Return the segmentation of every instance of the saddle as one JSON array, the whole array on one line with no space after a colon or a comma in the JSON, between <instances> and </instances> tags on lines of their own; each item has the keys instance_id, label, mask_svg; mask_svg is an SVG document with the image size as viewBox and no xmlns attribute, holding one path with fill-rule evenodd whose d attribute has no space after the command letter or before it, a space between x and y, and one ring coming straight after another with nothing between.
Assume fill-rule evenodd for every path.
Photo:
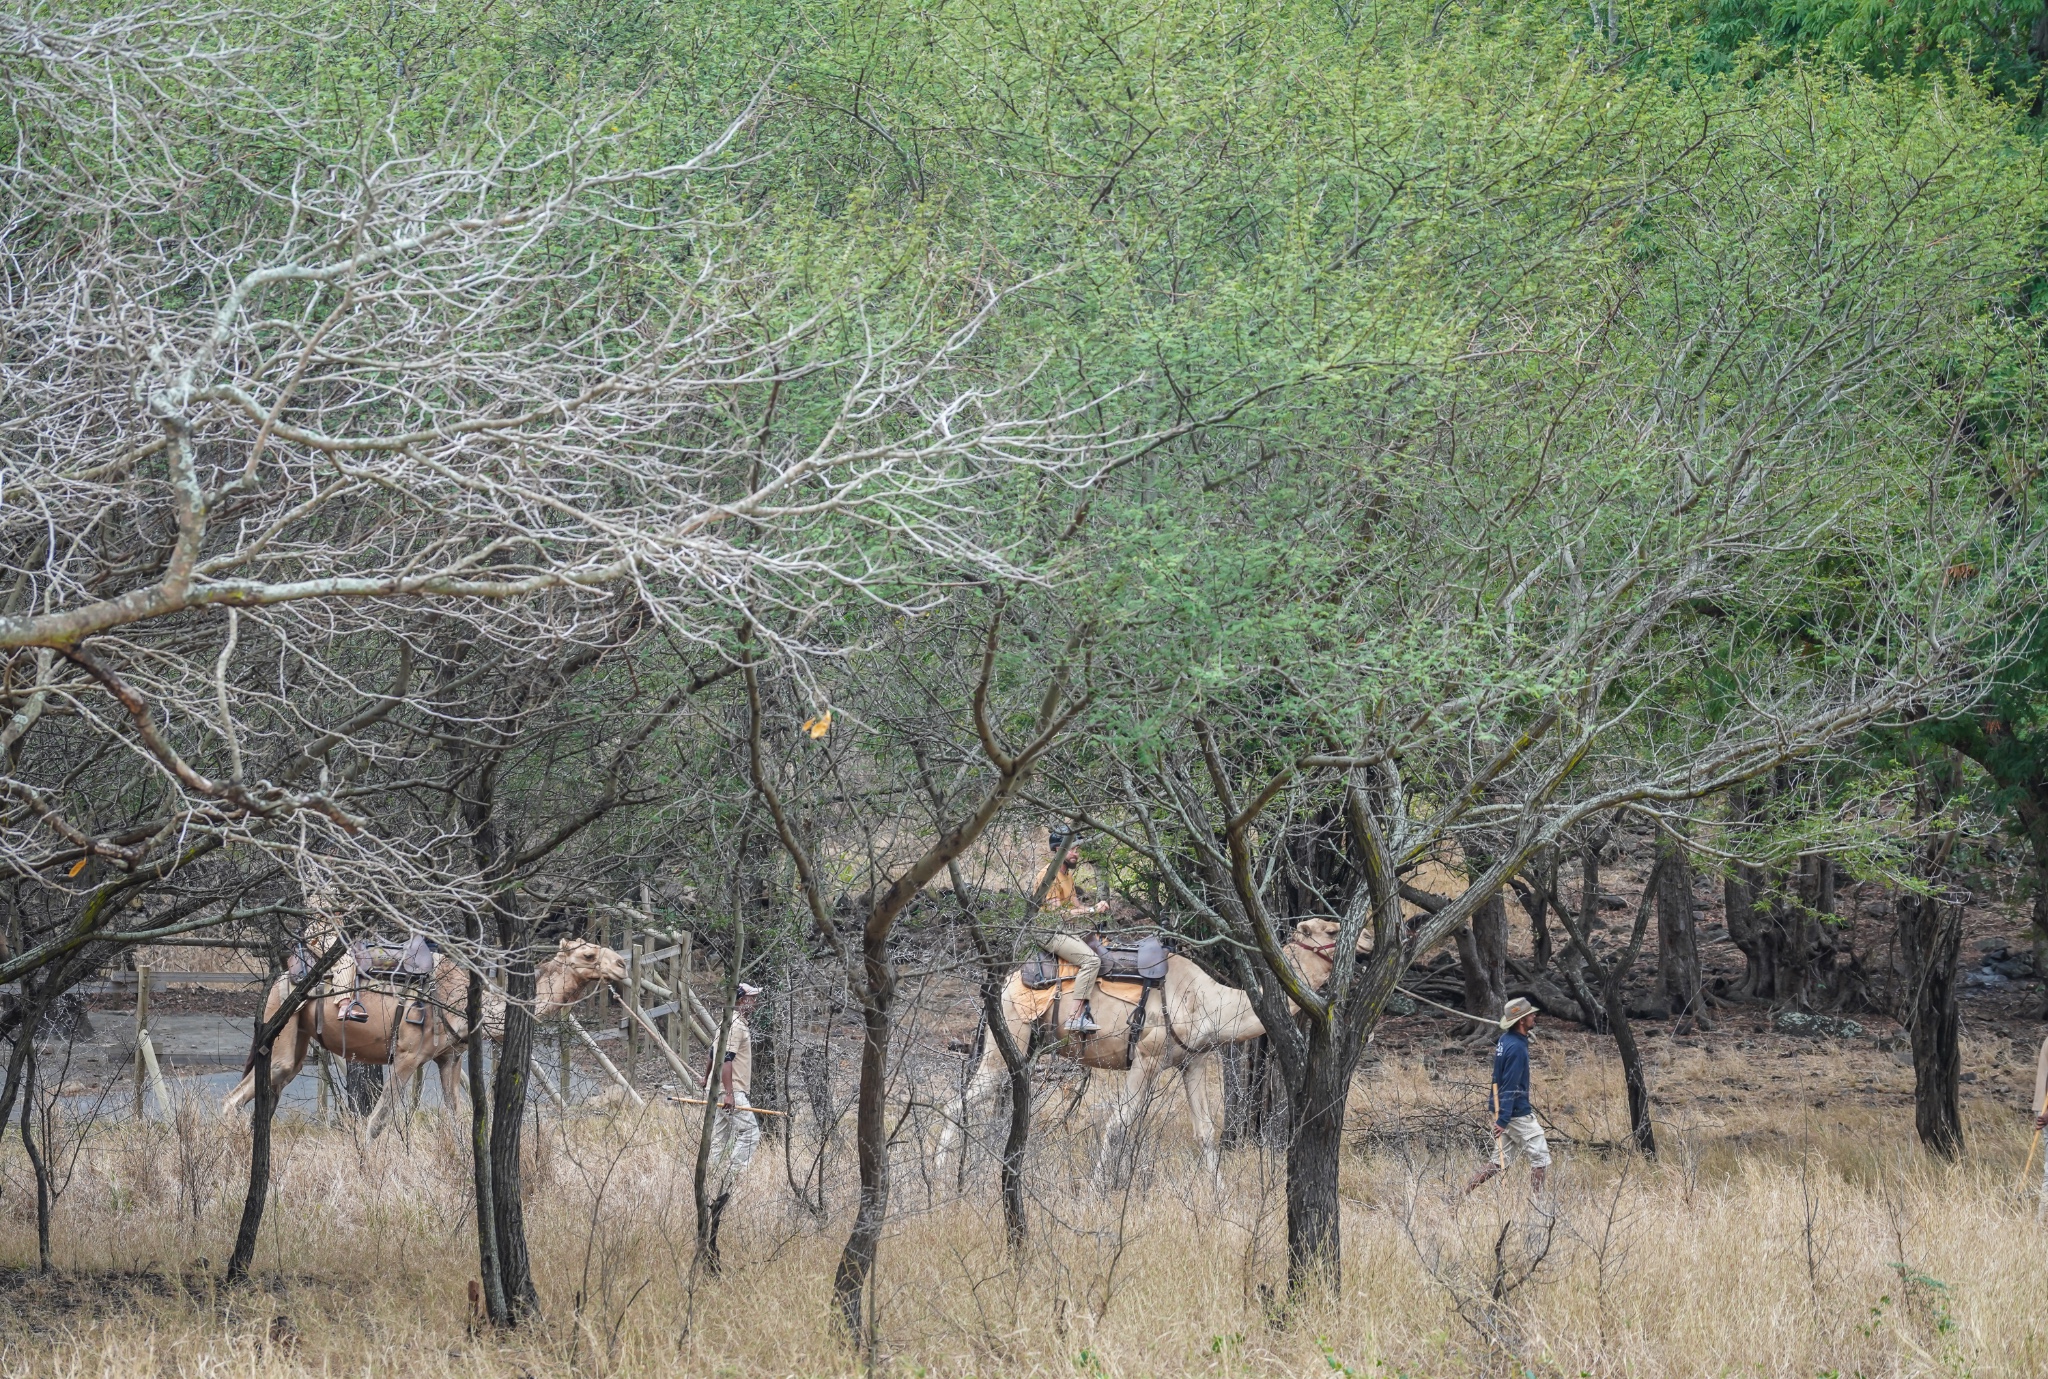
<instances>
[{"instance_id":1,"label":"saddle","mask_svg":"<svg viewBox=\"0 0 2048 1379\"><path fill-rule=\"evenodd\" d=\"M354 969L354 978L345 988L330 978L322 984L325 994L345 993L347 1000L337 1000L336 1013L343 1022L366 1023L370 1014L359 997L364 990L412 999L434 974L439 951L425 936L414 935L402 944L357 941L351 945L349 957ZM303 976L318 959L304 943L296 947L287 961L287 972L294 982ZM424 1025L424 1008L411 999L406 1023Z\"/></svg>"},{"instance_id":2,"label":"saddle","mask_svg":"<svg viewBox=\"0 0 2048 1379\"><path fill-rule=\"evenodd\" d=\"M1123 985L1122 992L1109 992L1131 1003L1134 1008L1125 1027L1125 1055L1127 1065L1134 1061L1154 990L1161 990L1168 968L1169 951L1164 940L1153 935L1124 943L1092 945L1103 961L1097 990ZM1026 988L1036 990L1054 989L1054 997L1048 1008L1056 1026L1060 1002L1059 985L1072 978L1073 966L1063 964L1052 954L1042 949L1034 951L1021 966L1019 974ZM1084 1043L1094 1036L1085 1034L1080 1037Z\"/></svg>"},{"instance_id":3,"label":"saddle","mask_svg":"<svg viewBox=\"0 0 2048 1379\"><path fill-rule=\"evenodd\" d=\"M1163 980L1167 972L1168 949L1164 940L1156 936L1148 936L1133 940L1094 945L1102 964L1098 981L1152 984ZM1061 979L1059 960L1047 950L1037 949L1026 958L1020 969L1021 980L1028 989L1044 990L1055 986Z\"/></svg>"}]
</instances>

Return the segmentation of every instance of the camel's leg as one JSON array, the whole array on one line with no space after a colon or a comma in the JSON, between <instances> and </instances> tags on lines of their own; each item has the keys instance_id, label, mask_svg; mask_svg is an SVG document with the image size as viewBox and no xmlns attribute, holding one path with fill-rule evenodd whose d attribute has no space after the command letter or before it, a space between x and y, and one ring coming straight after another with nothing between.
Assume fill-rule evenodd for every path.
<instances>
[{"instance_id":1,"label":"camel's leg","mask_svg":"<svg viewBox=\"0 0 2048 1379\"><path fill-rule=\"evenodd\" d=\"M222 1115L229 1114L252 1102L255 1096L255 1072L253 1066L248 1068L222 1104ZM265 1021L275 1015L289 986L288 980L280 979L267 995L264 1010ZM272 1075L275 1080L277 1046L273 1044L273 1060ZM288 1032L280 1032L280 1039L286 1038ZM295 1030L298 1022L295 1020L290 1028Z\"/></svg>"},{"instance_id":2,"label":"camel's leg","mask_svg":"<svg viewBox=\"0 0 2048 1379\"><path fill-rule=\"evenodd\" d=\"M366 1124L367 1138L374 1139L380 1132L386 1120L399 1115L404 1104L408 1082L420 1070L423 1063L423 1051L419 1042L402 1037L387 1072L385 1086ZM402 1018L402 1012L398 1012L393 1018Z\"/></svg>"},{"instance_id":3,"label":"camel's leg","mask_svg":"<svg viewBox=\"0 0 2048 1379\"><path fill-rule=\"evenodd\" d=\"M1221 1179L1218 1090L1213 1055L1205 1052L1189 1060L1180 1070L1184 1092L1188 1102L1191 1126L1210 1177L1220 1189Z\"/></svg>"},{"instance_id":4,"label":"camel's leg","mask_svg":"<svg viewBox=\"0 0 2048 1379\"><path fill-rule=\"evenodd\" d=\"M241 1078L222 1103L221 1112L224 1115L230 1114L254 1099L255 1071L253 1066L244 1072Z\"/></svg>"},{"instance_id":5,"label":"camel's leg","mask_svg":"<svg viewBox=\"0 0 2048 1379\"><path fill-rule=\"evenodd\" d=\"M295 1018L282 1030L273 1046L271 1073L274 1091L281 1096L283 1089L302 1072L311 1047L311 1036L304 1019Z\"/></svg>"},{"instance_id":6,"label":"camel's leg","mask_svg":"<svg viewBox=\"0 0 2048 1379\"><path fill-rule=\"evenodd\" d=\"M280 1094L302 1069L308 1052L309 1039L301 1021L294 1019L279 1032L273 1047L268 1071L274 1091ZM230 1114L255 1100L255 1071L253 1067L246 1071L222 1104L222 1114Z\"/></svg>"},{"instance_id":7,"label":"camel's leg","mask_svg":"<svg viewBox=\"0 0 2048 1379\"><path fill-rule=\"evenodd\" d=\"M441 1053L435 1060L440 1077L441 1092L444 1110L452 1117L459 1117L462 1109L460 1063L461 1047L457 1046Z\"/></svg>"},{"instance_id":8,"label":"camel's leg","mask_svg":"<svg viewBox=\"0 0 2048 1379\"><path fill-rule=\"evenodd\" d=\"M942 1180L947 1176L953 1153L958 1149L978 1110L992 1103L1008 1075L1000 1050L991 1036L987 1041L982 1058L961 1099L958 1118L947 1117L936 1154L934 1165L935 1176ZM1028 1048L1028 1027L1020 1032L1013 1026L1012 1034L1020 1049Z\"/></svg>"},{"instance_id":9,"label":"camel's leg","mask_svg":"<svg viewBox=\"0 0 2048 1379\"><path fill-rule=\"evenodd\" d=\"M1126 1151L1130 1132L1148 1097L1160 1066L1158 1058L1141 1050L1134 1058L1113 1101L1104 1133L1095 1174L1097 1185L1106 1189L1117 1181L1116 1166Z\"/></svg>"}]
</instances>

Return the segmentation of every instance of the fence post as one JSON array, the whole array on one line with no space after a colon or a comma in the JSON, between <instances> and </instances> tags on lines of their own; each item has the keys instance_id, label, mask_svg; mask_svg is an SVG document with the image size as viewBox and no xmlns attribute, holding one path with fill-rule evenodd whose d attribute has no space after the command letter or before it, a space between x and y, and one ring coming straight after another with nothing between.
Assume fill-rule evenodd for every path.
<instances>
[{"instance_id":1,"label":"fence post","mask_svg":"<svg viewBox=\"0 0 2048 1379\"><path fill-rule=\"evenodd\" d=\"M138 964L135 969L137 977L137 990L135 1024L134 1077L135 1088L134 1101L136 1121L143 1121L145 1114L146 1074L144 1044L148 1034L149 1002L152 969L149 964Z\"/></svg>"},{"instance_id":2,"label":"fence post","mask_svg":"<svg viewBox=\"0 0 2048 1379\"><path fill-rule=\"evenodd\" d=\"M570 1038L567 1008L565 1007L557 1021L557 1030L559 1061L559 1083L560 1099L565 1109L570 1103L572 1071Z\"/></svg>"},{"instance_id":3,"label":"fence post","mask_svg":"<svg viewBox=\"0 0 2048 1379\"><path fill-rule=\"evenodd\" d=\"M675 945L676 951L668 960L667 975L672 994L672 1009L666 1021L665 1037L673 1049L687 1058L686 1023L683 1009L685 984L689 965L687 936L676 936Z\"/></svg>"},{"instance_id":4,"label":"fence post","mask_svg":"<svg viewBox=\"0 0 2048 1379\"><path fill-rule=\"evenodd\" d=\"M625 1073L629 1080L636 1075L641 1042L637 1017L641 1006L640 989L641 970L639 941L635 937L630 919L622 919L627 976L625 999L628 1014Z\"/></svg>"},{"instance_id":5,"label":"fence post","mask_svg":"<svg viewBox=\"0 0 2048 1379\"><path fill-rule=\"evenodd\" d=\"M601 983L597 997L597 1027L601 1030L611 1027L610 1011L610 983ZM601 912L596 916L597 940L601 946L610 947L612 921L608 914Z\"/></svg>"}]
</instances>

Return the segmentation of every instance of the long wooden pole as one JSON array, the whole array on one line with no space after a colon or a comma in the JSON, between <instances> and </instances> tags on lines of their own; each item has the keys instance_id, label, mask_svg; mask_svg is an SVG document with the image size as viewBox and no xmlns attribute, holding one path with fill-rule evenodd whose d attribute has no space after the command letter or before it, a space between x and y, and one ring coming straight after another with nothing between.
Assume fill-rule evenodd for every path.
<instances>
[{"instance_id":1,"label":"long wooden pole","mask_svg":"<svg viewBox=\"0 0 2048 1379\"><path fill-rule=\"evenodd\" d=\"M144 1051L148 1036L149 1004L152 969L149 964L138 964L135 969L137 977L137 989L135 1023L134 1083L135 1087L134 1101L135 1117L139 1123L145 1117L146 1064Z\"/></svg>"},{"instance_id":2,"label":"long wooden pole","mask_svg":"<svg viewBox=\"0 0 2048 1379\"><path fill-rule=\"evenodd\" d=\"M628 1014L645 1032L649 1039L670 1065L687 1082L695 1079L684 1061L661 1035L656 1026L644 1015L637 1002L628 1007Z\"/></svg>"},{"instance_id":3,"label":"long wooden pole","mask_svg":"<svg viewBox=\"0 0 2048 1379\"><path fill-rule=\"evenodd\" d=\"M597 1042L573 1016L566 1016L569 1026L593 1052L604 1071L622 1088L637 1107L644 1107L646 1103L644 1099L608 1057Z\"/></svg>"},{"instance_id":4,"label":"long wooden pole","mask_svg":"<svg viewBox=\"0 0 2048 1379\"><path fill-rule=\"evenodd\" d=\"M641 1049L638 1016L641 1004L641 982L645 974L641 961L642 946L630 922L626 926L626 942L625 949L628 972L627 988L624 994L628 1018L626 1070L629 1077L637 1076L637 1066Z\"/></svg>"},{"instance_id":5,"label":"long wooden pole","mask_svg":"<svg viewBox=\"0 0 2048 1379\"><path fill-rule=\"evenodd\" d=\"M744 1108L756 1115L767 1116L784 1116L789 1113L783 1111L763 1108L749 1104ZM705 1099L676 1096L668 1096L663 1099L676 1103L694 1105L704 1105L708 1103Z\"/></svg>"}]
</instances>

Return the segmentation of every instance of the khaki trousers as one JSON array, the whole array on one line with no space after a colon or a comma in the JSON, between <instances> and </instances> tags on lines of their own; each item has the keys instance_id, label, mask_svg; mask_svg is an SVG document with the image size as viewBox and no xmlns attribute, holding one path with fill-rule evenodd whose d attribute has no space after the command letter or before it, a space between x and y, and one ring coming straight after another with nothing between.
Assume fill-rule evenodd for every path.
<instances>
[{"instance_id":1,"label":"khaki trousers","mask_svg":"<svg viewBox=\"0 0 2048 1379\"><path fill-rule=\"evenodd\" d=\"M762 1136L759 1119L752 1111L745 1091L735 1088L733 1109L729 1110L721 1106L715 1110L708 1173L714 1195L729 1190L751 1161ZM717 1097L721 1094L714 1087L706 1096Z\"/></svg>"},{"instance_id":2,"label":"khaki trousers","mask_svg":"<svg viewBox=\"0 0 2048 1379\"><path fill-rule=\"evenodd\" d=\"M1077 937L1064 933L1055 933L1045 942L1045 947L1058 958L1073 963L1077 969L1072 988L1072 996L1077 1003L1092 1000L1101 965L1099 956L1087 944Z\"/></svg>"}]
</instances>

